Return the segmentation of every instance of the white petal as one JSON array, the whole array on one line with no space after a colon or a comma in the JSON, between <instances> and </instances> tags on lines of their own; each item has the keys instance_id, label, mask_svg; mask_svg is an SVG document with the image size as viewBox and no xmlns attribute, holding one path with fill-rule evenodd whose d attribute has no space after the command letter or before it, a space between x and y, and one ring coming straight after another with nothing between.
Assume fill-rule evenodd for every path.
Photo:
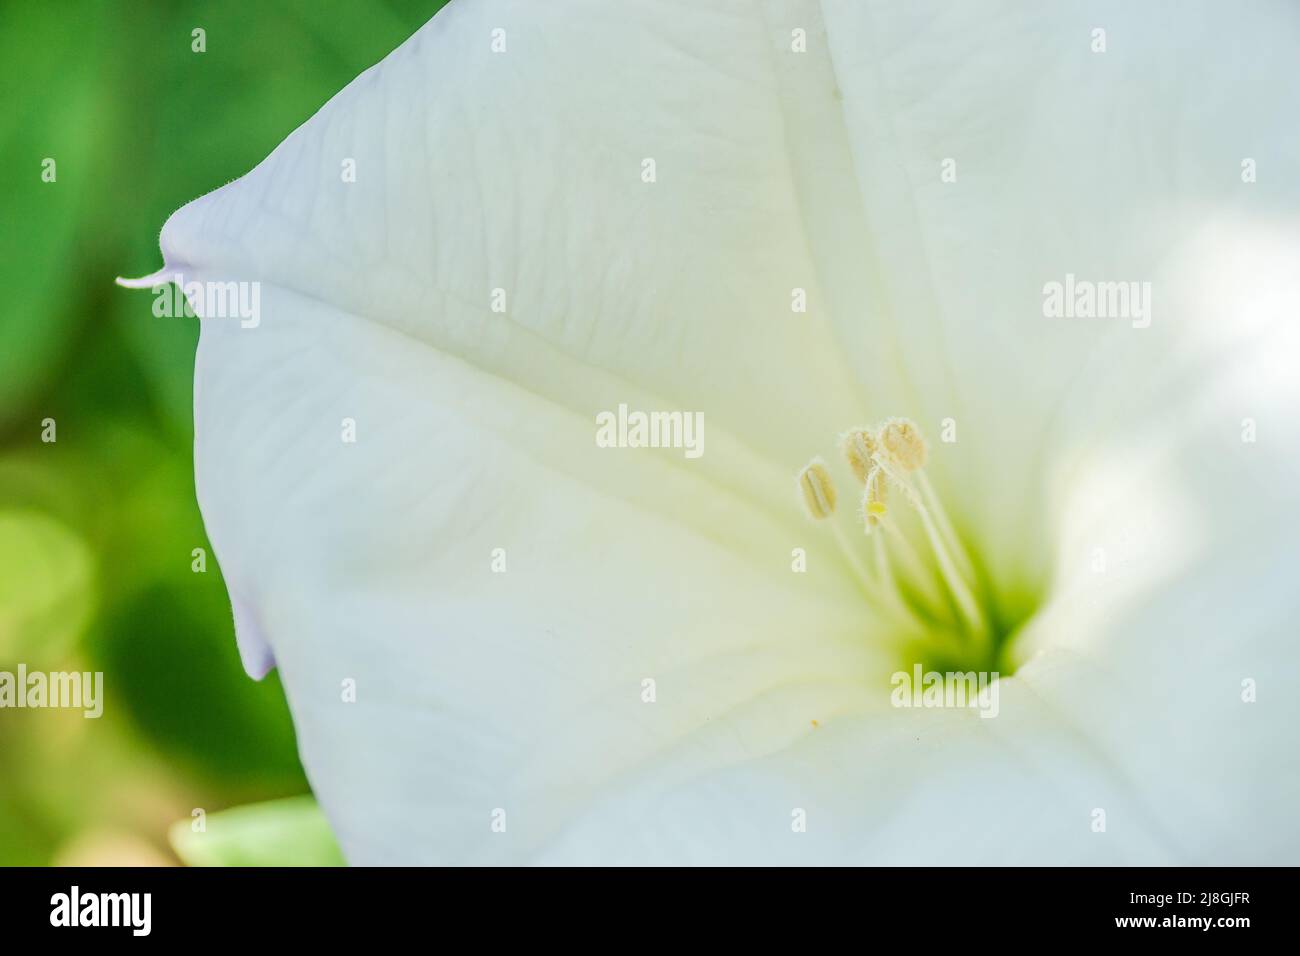
<instances>
[{"instance_id":1,"label":"white petal","mask_svg":"<svg viewBox=\"0 0 1300 956\"><path fill-rule=\"evenodd\" d=\"M162 247L170 270L266 281L409 334L413 339L510 380L586 418L621 401L705 412L711 432L727 432L776 464L785 503L787 477L860 414L860 391L830 333L804 217L802 189L819 171L793 168L788 149L789 82L773 45L789 44L788 30L748 4L606 4L595 0L544 3L454 2L388 58L352 83L247 176L178 210L163 230ZM836 104L825 50L804 60L798 83L814 85L827 111ZM806 289L813 302L809 314L791 311L793 289ZM505 30L506 53L491 52L495 29ZM642 181L645 161L654 160L655 182ZM504 293L505 312L493 312L495 289Z\"/></svg>"},{"instance_id":2,"label":"white petal","mask_svg":"<svg viewBox=\"0 0 1300 956\"><path fill-rule=\"evenodd\" d=\"M1026 529L1024 516L1045 510L1043 470L1111 426L1115 412L1141 417L1154 404L1149 389L1169 401L1168 378L1217 357L1218 320L1182 309L1188 278L1174 263L1185 260L1187 240L1231 214L1263 221L1300 216L1300 181L1286 172L1300 165L1300 141L1282 117L1300 114L1300 93L1291 52L1300 41L1300 10L1287 3L1252 4L1233 14L1229 31L1215 3L1138 4L907 3L838 0L825 4L830 46L870 233L854 249L868 248L876 268L843 273L861 300L887 303L892 322L864 324L851 312L836 313L852 355L868 383L901 373L915 386L913 415L934 432L943 417L956 418L958 441L936 447L935 478L963 527L1004 581L1035 576L1049 538ZM1132 320L1045 318L1043 287L1069 274L1081 280L1151 282L1151 325L1134 329ZM1249 157L1257 164L1258 182L1244 183L1242 162ZM1104 30L1105 52L1093 52L1097 29ZM955 182L944 181L944 162L954 161ZM1196 377L1183 375L1184 394L1196 391Z\"/></svg>"},{"instance_id":3,"label":"white petal","mask_svg":"<svg viewBox=\"0 0 1300 956\"><path fill-rule=\"evenodd\" d=\"M1178 861L1181 853L1130 786L1112 776L1103 756L1091 750L1019 677L1004 682L997 716L985 720L972 711L915 709L837 720L778 753L734 767L715 768L682 782L664 773L670 761L653 764L552 843L542 859L546 863L812 865L1166 864ZM1106 833L1093 832L1094 810L1106 809Z\"/></svg>"},{"instance_id":4,"label":"white petal","mask_svg":"<svg viewBox=\"0 0 1300 956\"><path fill-rule=\"evenodd\" d=\"M967 860L992 856L1176 862L1222 845L1230 822L1190 800L1172 821L1159 816L1196 773L1172 774L1150 703L1125 710L1111 673L1185 652L1138 611L1177 604L1212 556L1257 540L1270 559L1290 553L1246 519L1213 523L1182 567L1161 566L1072 645L1070 629L1035 636L1045 653L1008 684L1002 718L885 712L890 659L842 561L790 502L790 473L854 419L911 412L930 429L950 404L932 391L947 381L962 435L935 474L1001 576L1032 574L1044 548L1022 526L1040 523L1043 543L1070 530L1049 509L1049 468L1070 466L1070 495L1095 474L1074 443L1107 449L1165 424L1165 415L1116 430L1078 396L1145 385L1152 358L1173 350L1194 371L1213 324L1110 331L1115 361L1085 360L1095 330L1043 324L1040 287L1067 270L1136 279L1190 274L1163 261L1180 234L1224 207L1199 146L1226 115L1240 140L1256 133L1280 170L1290 153L1269 141L1286 71L1266 49L1295 23L1279 13L1245 24L1250 76L1206 37L1182 36L1179 48L1202 49L1196 83L1265 97L1258 112L1203 99L1175 130L1148 127L1178 87L1146 77L1121 56L1089 62L1085 20L943 14L918 29L901 7L828 4L828 37L813 6L688 5L457 3L337 98L249 176L179 211L162 235L168 268L192 278L264 282L260 328L205 318L196 382L199 500L240 613L241 643L250 670L280 663L313 784L353 862L567 858L711 855L721 861L787 856L791 799L838 822L800 848L807 860L932 858L974 831ZM706 457L594 448L592 416L619 404L705 412ZM1129 35L1158 74L1177 65L1160 37L1118 7L1107 19ZM1215 503L1195 480L1165 501L1154 490L1127 503L1171 505L1174 530ZM1265 626L1244 643L1272 668L1295 662ZM1172 373L1148 393L1182 402L1210 381ZM1092 806L1114 807L1124 826L1099 844L1085 818ZM1150 473L1181 479L1192 447L1182 437ZM1229 650L1189 673L1199 687L1240 663ZM958 151L961 191L944 191L936 163ZM1145 722L1138 733L1086 714L1094 704ZM1223 784L1209 802L1272 813ZM1096 129L1114 128L1144 145L1098 149ZM1055 413L1065 421L1041 463L1031 459ZM1278 742L1272 730L1242 747L1246 765ZM810 53L789 54L790 26L808 25ZM809 289L810 315L790 312L792 288ZM810 573L790 573L793 547L809 549ZM1289 506L1269 531L1288 534L1298 525ZM507 30L508 54L491 53L492 28ZM505 548L509 571L490 571L492 549ZM356 421L357 442L340 441L342 419ZM507 811L507 833L491 832L494 810ZM507 313L490 311L495 288L506 291ZM643 159L655 159L657 182L641 181ZM644 679L656 681L656 703L641 701ZM1276 342L1276 321L1250 340ZM947 80L941 64L970 64Z\"/></svg>"},{"instance_id":5,"label":"white petal","mask_svg":"<svg viewBox=\"0 0 1300 956\"><path fill-rule=\"evenodd\" d=\"M1300 667L1294 627L1300 604L1292 579L1300 556L1300 504L1294 490L1300 470L1300 336L1292 319L1300 305L1300 234L1255 222L1219 222L1211 234L1195 237L1179 266L1186 279L1176 301L1207 329L1217 327L1217 360L1181 372L1200 383L1194 391L1180 385L1156 413L1116 422L1105 457L1080 458L1064 499L1057 567L1065 584L1023 640L1072 664L1040 669L1035 686L1113 762L1118 774L1136 782L1167 830L1200 862L1294 861L1300 849L1292 812L1300 793L1300 756L1292 732L1300 722L1300 701L1284 687Z\"/></svg>"},{"instance_id":6,"label":"white petal","mask_svg":"<svg viewBox=\"0 0 1300 956\"><path fill-rule=\"evenodd\" d=\"M923 864L1286 864L1300 856L1293 809L1300 798L1300 754L1294 742L1300 699L1289 689L1300 663L1294 627L1299 609L1293 578L1300 561L1300 506L1293 491L1300 468L1300 336L1288 320L1300 306L1300 244L1293 232L1224 223L1209 236L1193 237L1191 254L1177 265L1188 278L1177 303L1187 313L1222 317L1220 348L1233 360L1202 368L1196 400L1114 425L1109 443L1075 462L1055 504L1058 589L1021 639L1032 660L1000 685L997 718L983 719L970 712L908 710L841 719L763 760L675 781L654 764L548 847L548 862L743 862ZM1242 442L1242 417L1255 419L1257 441ZM806 833L791 832L791 812L806 813ZM1094 830L1097 810L1105 813L1105 832Z\"/></svg>"},{"instance_id":7,"label":"white petal","mask_svg":"<svg viewBox=\"0 0 1300 956\"><path fill-rule=\"evenodd\" d=\"M852 577L844 574L828 539L790 507L784 524L694 467L679 451L596 448L591 424L505 381L380 327L271 288L263 307L277 318L255 331L206 323L198 372L197 464L203 512L233 594L256 609L257 628L272 642L313 784L352 862L463 861L525 858L629 771L667 747L687 747L680 767L724 765L766 753L812 731L812 722L874 706L865 677L886 672L887 661ZM810 572L791 573L791 551L807 549ZM508 813L508 839L489 829L496 808ZM341 441L342 419L356 421L356 443ZM498 547L507 570L492 571ZM357 701L343 701L349 680ZM652 679L655 702L642 699Z\"/></svg>"}]
</instances>

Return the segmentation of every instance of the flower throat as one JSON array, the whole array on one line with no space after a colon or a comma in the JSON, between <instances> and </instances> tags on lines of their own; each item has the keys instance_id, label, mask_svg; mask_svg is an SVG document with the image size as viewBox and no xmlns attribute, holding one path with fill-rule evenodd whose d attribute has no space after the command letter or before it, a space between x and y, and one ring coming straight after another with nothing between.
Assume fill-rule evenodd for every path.
<instances>
[{"instance_id":1,"label":"flower throat","mask_svg":"<svg viewBox=\"0 0 1300 956\"><path fill-rule=\"evenodd\" d=\"M1000 669L1007 675L1015 669L1008 657L1007 639L1026 614L1007 615L997 604L987 574L963 544L924 469L929 449L917 425L908 419L890 418L873 428L851 428L840 437L839 449L860 487L856 514L865 538L855 546L834 519L838 494L824 459L814 458L797 475L797 488L807 516L830 527L871 605L903 636L913 654L923 656L933 667ZM917 519L905 525L895 514L898 501Z\"/></svg>"}]
</instances>

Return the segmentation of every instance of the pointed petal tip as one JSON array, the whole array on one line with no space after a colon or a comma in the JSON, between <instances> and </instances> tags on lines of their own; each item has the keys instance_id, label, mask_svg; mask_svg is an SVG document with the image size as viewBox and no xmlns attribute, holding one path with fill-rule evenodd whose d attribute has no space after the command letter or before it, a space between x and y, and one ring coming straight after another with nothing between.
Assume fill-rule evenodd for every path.
<instances>
[{"instance_id":1,"label":"pointed petal tip","mask_svg":"<svg viewBox=\"0 0 1300 956\"><path fill-rule=\"evenodd\" d=\"M246 672L253 680L261 681L276 665L274 654L263 633L252 605L231 594L236 642L240 658Z\"/></svg>"},{"instance_id":2,"label":"pointed petal tip","mask_svg":"<svg viewBox=\"0 0 1300 956\"><path fill-rule=\"evenodd\" d=\"M168 268L164 268L144 277L136 278L116 277L115 282L118 286L130 289L137 289L150 288L165 284L173 280L174 271Z\"/></svg>"}]
</instances>

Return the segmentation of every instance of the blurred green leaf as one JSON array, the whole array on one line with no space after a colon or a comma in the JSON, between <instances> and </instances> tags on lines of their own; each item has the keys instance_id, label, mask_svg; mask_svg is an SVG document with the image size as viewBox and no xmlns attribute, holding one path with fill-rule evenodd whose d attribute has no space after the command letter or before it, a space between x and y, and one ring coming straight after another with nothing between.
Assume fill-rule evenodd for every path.
<instances>
[{"instance_id":1,"label":"blurred green leaf","mask_svg":"<svg viewBox=\"0 0 1300 956\"><path fill-rule=\"evenodd\" d=\"M256 684L243 673L235 648L229 599L195 502L193 473L193 370L198 321L154 317L152 295L115 288L113 276L146 274L159 266L158 231L172 210L250 170L347 83L393 50L442 6L442 0L358 0L326 6L315 0L110 4L100 0L0 3L0 152L0 277L7 301L0 317L0 513L44 516L43 528L8 529L0 540L0 657L19 652L30 665L73 649L78 662L105 671L106 720L0 719L0 864L46 862L90 826L159 842L169 821L191 806L231 806L305 791L284 693L275 674ZM58 443L41 442L41 419L57 419ZM192 549L207 549L207 573L191 572ZM206 52L192 50L192 30L206 30ZM54 183L40 176L46 157L57 163Z\"/></svg>"},{"instance_id":2,"label":"blurred green leaf","mask_svg":"<svg viewBox=\"0 0 1300 956\"><path fill-rule=\"evenodd\" d=\"M101 4L79 3L65 7L48 4L10 4L0 7L0 59L8 82L33 95L21 96L6 88L0 123L0 154L7 158L0 233L0 285L5 289L5 314L0 326L0 424L29 401L74 339L70 334L81 317L72 306L85 278L85 245L93 245L94 225L106 210L91 199L105 170L104 158L116 136L111 112L117 107L101 79L118 33L108 28L112 12ZM68 29L69 15L79 21L78 29Z\"/></svg>"},{"instance_id":3,"label":"blurred green leaf","mask_svg":"<svg viewBox=\"0 0 1300 956\"><path fill-rule=\"evenodd\" d=\"M235 644L232 615L226 592L213 573L190 574L187 563L183 582L153 584L115 609L103 623L91 648L93 659L106 675L106 707L124 707L140 730L179 765L203 772L212 781L256 786L264 793L292 793L305 787L288 710L276 674L254 683L243 671Z\"/></svg>"},{"instance_id":4,"label":"blurred green leaf","mask_svg":"<svg viewBox=\"0 0 1300 956\"><path fill-rule=\"evenodd\" d=\"M207 815L204 832L194 832L194 820L180 820L168 831L171 845L182 861L191 866L341 866L346 865L326 819L313 798L307 796L250 805Z\"/></svg>"},{"instance_id":5,"label":"blurred green leaf","mask_svg":"<svg viewBox=\"0 0 1300 956\"><path fill-rule=\"evenodd\" d=\"M90 618L95 602L95 572L93 556L81 539L58 521L40 512L11 510L0 512L0 659L25 662L39 666L58 660L70 649Z\"/></svg>"},{"instance_id":6,"label":"blurred green leaf","mask_svg":"<svg viewBox=\"0 0 1300 956\"><path fill-rule=\"evenodd\" d=\"M148 78L137 76L129 93L135 106L123 119L127 141L138 145L131 154L128 174L141 188L132 192L131 227L114 267L125 275L145 275L161 265L157 233L168 215L182 205L248 172L349 82L404 41L443 5L445 0L390 0L331 4L326 14L313 0L283 0L258 4L255 29L249 29L249 9L237 4L208 2L160 9L139 25L151 42L137 49ZM194 356L199 322L191 317L160 318L152 315L153 295L113 289L108 319L118 326L142 370L163 417L183 434L192 424ZM206 50L200 54L191 50L191 30L205 29Z\"/></svg>"}]
</instances>

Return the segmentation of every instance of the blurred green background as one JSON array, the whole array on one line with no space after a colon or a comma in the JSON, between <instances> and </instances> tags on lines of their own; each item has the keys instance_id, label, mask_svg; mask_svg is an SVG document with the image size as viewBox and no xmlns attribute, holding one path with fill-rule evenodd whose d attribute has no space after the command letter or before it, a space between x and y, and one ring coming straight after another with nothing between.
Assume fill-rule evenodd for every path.
<instances>
[{"instance_id":1,"label":"blurred green background","mask_svg":"<svg viewBox=\"0 0 1300 956\"><path fill-rule=\"evenodd\" d=\"M227 595L195 502L192 466L192 378L197 320L152 316L153 295L114 287L113 277L146 275L160 266L157 233L172 210L248 171L343 86L406 39L443 5L442 0L227 0L189 3L130 0L5 0L0 5L0 92L4 174L0 181L0 585L0 670L104 671L104 716L85 720L80 711L0 709L0 864L331 863L339 856L309 795L283 694L274 674L255 684L240 667ZM207 553L206 572L192 570L196 547ZM54 419L56 442L42 441L46 419ZM201 833L190 823L197 808L207 815ZM204 30L205 51L195 52L195 29Z\"/></svg>"}]
</instances>

